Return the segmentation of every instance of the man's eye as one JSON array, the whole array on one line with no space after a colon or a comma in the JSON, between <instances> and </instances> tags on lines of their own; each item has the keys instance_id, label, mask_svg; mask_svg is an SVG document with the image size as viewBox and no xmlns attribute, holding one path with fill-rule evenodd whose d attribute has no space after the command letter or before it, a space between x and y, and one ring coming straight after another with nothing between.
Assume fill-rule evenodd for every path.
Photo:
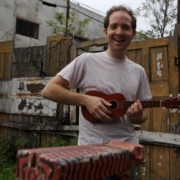
<instances>
[{"instance_id":1,"label":"man's eye","mask_svg":"<svg viewBox=\"0 0 180 180\"><path fill-rule=\"evenodd\" d=\"M123 29L128 30L131 28L128 26L124 26Z\"/></svg>"},{"instance_id":2,"label":"man's eye","mask_svg":"<svg viewBox=\"0 0 180 180\"><path fill-rule=\"evenodd\" d=\"M117 27L114 25L110 27L112 28L110 29L115 29Z\"/></svg>"}]
</instances>

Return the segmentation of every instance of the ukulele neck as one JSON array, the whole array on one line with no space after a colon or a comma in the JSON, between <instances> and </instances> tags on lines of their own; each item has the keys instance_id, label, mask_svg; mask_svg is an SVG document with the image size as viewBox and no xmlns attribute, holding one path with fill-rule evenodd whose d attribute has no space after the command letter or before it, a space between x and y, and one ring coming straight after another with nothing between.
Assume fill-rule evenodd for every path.
<instances>
[{"instance_id":1,"label":"ukulele neck","mask_svg":"<svg viewBox=\"0 0 180 180\"><path fill-rule=\"evenodd\" d=\"M150 108L161 107L161 101L141 101L141 103L144 109L145 108ZM135 101L123 101L123 107L126 111Z\"/></svg>"}]
</instances>

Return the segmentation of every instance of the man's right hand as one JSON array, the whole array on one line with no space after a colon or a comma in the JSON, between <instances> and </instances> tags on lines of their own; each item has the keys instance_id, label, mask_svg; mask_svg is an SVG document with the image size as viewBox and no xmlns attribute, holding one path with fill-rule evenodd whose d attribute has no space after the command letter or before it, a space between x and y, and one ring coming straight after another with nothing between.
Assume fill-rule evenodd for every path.
<instances>
[{"instance_id":1,"label":"man's right hand","mask_svg":"<svg viewBox=\"0 0 180 180\"><path fill-rule=\"evenodd\" d=\"M110 115L111 113L111 111L107 108L111 106L111 104L102 98L98 98L100 97L86 95L85 102L85 104L86 108L89 112L95 119L100 120L105 122L109 122L112 121L112 118L107 115Z\"/></svg>"}]
</instances>

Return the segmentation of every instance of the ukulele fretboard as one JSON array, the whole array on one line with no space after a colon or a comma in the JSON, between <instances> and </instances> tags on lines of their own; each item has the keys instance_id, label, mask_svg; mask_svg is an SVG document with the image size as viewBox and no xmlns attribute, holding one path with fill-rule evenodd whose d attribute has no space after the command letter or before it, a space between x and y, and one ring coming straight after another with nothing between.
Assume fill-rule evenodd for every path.
<instances>
[{"instance_id":1,"label":"ukulele fretboard","mask_svg":"<svg viewBox=\"0 0 180 180\"><path fill-rule=\"evenodd\" d=\"M141 103L144 109L145 108L150 108L157 107L161 107L161 101L141 101ZM126 111L135 101L123 101L123 107Z\"/></svg>"}]
</instances>

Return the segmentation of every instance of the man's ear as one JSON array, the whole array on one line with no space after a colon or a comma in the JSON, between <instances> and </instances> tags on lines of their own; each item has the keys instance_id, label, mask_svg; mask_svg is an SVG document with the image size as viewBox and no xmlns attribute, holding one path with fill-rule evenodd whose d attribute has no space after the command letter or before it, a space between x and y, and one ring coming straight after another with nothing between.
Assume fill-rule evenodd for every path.
<instances>
[{"instance_id":1,"label":"man's ear","mask_svg":"<svg viewBox=\"0 0 180 180\"><path fill-rule=\"evenodd\" d=\"M133 35L132 39L135 37L136 33L136 31L133 31Z\"/></svg>"},{"instance_id":2,"label":"man's ear","mask_svg":"<svg viewBox=\"0 0 180 180\"><path fill-rule=\"evenodd\" d=\"M107 29L105 28L104 27L103 32L106 38L107 33Z\"/></svg>"}]
</instances>

